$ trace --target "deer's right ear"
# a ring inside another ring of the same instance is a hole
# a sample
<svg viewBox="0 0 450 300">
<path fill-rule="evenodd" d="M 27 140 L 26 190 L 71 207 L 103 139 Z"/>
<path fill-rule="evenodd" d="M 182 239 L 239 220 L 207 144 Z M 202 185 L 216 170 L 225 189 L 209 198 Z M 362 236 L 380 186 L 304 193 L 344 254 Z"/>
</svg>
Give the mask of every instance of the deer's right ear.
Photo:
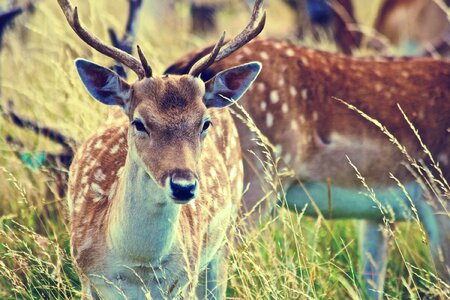
<svg viewBox="0 0 450 300">
<path fill-rule="evenodd" d="M 84 59 L 75 59 L 75 65 L 82 81 L 89 92 L 94 98 L 103 103 L 109 105 L 118 105 L 123 107 L 124 109 L 128 103 L 131 95 L 131 86 L 126 82 L 115 72 L 109 69 Z"/>
</svg>

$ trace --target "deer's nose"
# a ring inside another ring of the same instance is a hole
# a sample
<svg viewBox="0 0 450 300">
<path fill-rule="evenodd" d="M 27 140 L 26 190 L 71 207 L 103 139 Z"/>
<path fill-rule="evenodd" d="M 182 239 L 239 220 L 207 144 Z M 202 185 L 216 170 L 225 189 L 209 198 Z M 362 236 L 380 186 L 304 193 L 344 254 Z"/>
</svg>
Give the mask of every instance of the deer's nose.
<svg viewBox="0 0 450 300">
<path fill-rule="evenodd" d="M 198 184 L 197 180 L 193 174 L 189 172 L 188 174 L 179 174 L 175 173 L 170 176 L 170 185 L 171 195 L 173 199 L 176 203 L 183 204 L 187 203 L 192 200 L 196 197 L 198 188 Z"/>
</svg>

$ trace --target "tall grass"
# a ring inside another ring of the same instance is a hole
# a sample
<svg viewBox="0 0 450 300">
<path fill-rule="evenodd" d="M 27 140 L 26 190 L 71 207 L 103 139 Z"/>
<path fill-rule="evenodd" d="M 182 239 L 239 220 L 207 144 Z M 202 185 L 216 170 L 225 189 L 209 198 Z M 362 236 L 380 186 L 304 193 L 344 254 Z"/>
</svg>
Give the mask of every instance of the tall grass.
<svg viewBox="0 0 450 300">
<path fill-rule="evenodd" d="M 257 229 L 244 236 L 238 236 L 242 243 L 238 246 L 230 245 L 229 275 L 227 296 L 231 298 L 253 299 L 364 299 L 363 286 L 358 270 L 360 260 L 356 227 L 358 221 L 328 221 L 321 217 L 314 219 L 280 209 Z M 54 194 L 55 186 L 47 169 L 36 170 L 25 165 L 18 157 L 14 148 L 6 142 L 5 136 L 9 134 L 22 140 L 29 151 L 59 151 L 58 146 L 25 130 L 18 129 L 5 120 L 0 118 L 0 299 L 67 299 L 80 298 L 80 283 L 71 260 L 67 230 L 66 201 Z M 83 57 L 108 66 L 112 62 L 83 44 L 69 29 L 55 1 L 41 0 L 34 15 L 20 19 L 17 25 L 6 34 L 0 60 L 2 97 L 1 104 L 5 105 L 7 99 L 12 99 L 18 112 L 45 125 L 56 128 L 80 142 L 100 126 L 108 113 L 106 108 L 90 99 L 75 72 L 72 61 L 77 57 Z M 419 225 L 414 222 L 400 224 L 393 234 L 396 247 L 392 248 L 388 265 L 385 291 L 387 298 L 447 298 L 446 292 L 437 282 L 429 252 Z M 161 73 L 166 65 L 191 49 L 195 49 L 212 41 L 190 35 L 188 31 L 188 8 L 181 4 L 176 7 L 180 18 L 173 24 L 161 24 L 156 22 L 149 11 L 144 11 L 138 41 L 156 72 Z M 99 1 L 78 1 L 82 22 L 105 41 L 108 26 L 122 30 L 126 15 L 127 1 Z M 292 16 L 279 18 L 280 13 L 288 13 L 286 9 L 276 1 L 271 1 L 266 35 L 278 35 L 289 31 Z M 229 28 L 230 36 L 242 27 L 247 18 L 246 10 L 236 1 L 232 1 L 236 8 L 228 10 L 220 17 L 220 28 Z M 260 137 L 261 146 L 265 148 L 267 156 L 262 158 L 267 167 L 267 177 L 275 193 L 280 193 L 279 177 L 287 175 L 276 172 L 277 160 L 269 143 Z"/>
</svg>

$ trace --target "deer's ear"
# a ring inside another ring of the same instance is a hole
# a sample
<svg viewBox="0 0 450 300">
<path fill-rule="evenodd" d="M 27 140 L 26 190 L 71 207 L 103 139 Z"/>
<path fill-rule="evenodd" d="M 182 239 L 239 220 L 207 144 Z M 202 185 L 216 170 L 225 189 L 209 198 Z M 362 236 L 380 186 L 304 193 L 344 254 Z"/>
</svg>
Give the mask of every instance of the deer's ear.
<svg viewBox="0 0 450 300">
<path fill-rule="evenodd" d="M 208 109 L 212 107 L 219 108 L 226 107 L 239 99 L 247 90 L 259 74 L 261 69 L 261 64 L 258 62 L 252 62 L 222 71 L 209 80 L 205 84 L 205 90 L 204 103 Z"/>
<path fill-rule="evenodd" d="M 131 94 L 131 88 L 129 84 L 119 77 L 121 76 L 109 69 L 84 59 L 76 59 L 75 64 L 76 68 L 83 83 L 89 92 L 94 98 L 103 103 L 109 105 L 118 105 L 125 108 L 129 101 Z"/>
</svg>

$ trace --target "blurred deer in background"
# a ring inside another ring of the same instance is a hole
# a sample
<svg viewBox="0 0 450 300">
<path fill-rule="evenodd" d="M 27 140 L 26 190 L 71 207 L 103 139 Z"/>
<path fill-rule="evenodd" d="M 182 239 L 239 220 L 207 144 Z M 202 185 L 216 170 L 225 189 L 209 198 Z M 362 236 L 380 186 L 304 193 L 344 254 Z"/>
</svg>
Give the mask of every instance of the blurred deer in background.
<svg viewBox="0 0 450 300">
<path fill-rule="evenodd" d="M 448 56 L 450 52 L 450 26 L 449 17 L 444 9 L 444 5 L 450 6 L 450 1 L 441 1 L 441 5 L 438 5 L 438 1 L 432 0 L 386 0 L 382 6 L 379 13 L 374 26 L 376 30 L 389 39 L 395 46 L 403 48 L 409 54 L 432 54 L 432 51 L 444 56 Z"/>
<path fill-rule="evenodd" d="M 382 4 L 375 20 L 374 29 L 380 36 L 369 37 L 368 46 L 382 53 L 388 53 L 387 45 L 383 41 L 383 37 L 406 54 L 425 55 L 437 54 L 447 56 L 450 50 L 450 24 L 444 5 L 450 6 L 450 1 L 432 0 L 385 0 Z M 284 0 L 295 12 L 297 17 L 296 21 L 298 25 L 297 36 L 302 39 L 305 35 L 312 35 L 319 39 L 318 31 L 327 33 L 330 39 L 335 41 L 340 51 L 346 54 L 352 54 L 352 50 L 360 47 L 363 40 L 363 35 L 355 18 L 352 0 Z"/>
<path fill-rule="evenodd" d="M 352 49 L 359 48 L 362 36 L 360 32 L 350 30 L 348 26 L 356 24 L 351 0 L 335 0 L 331 1 L 325 0 L 283 0 L 294 10 L 296 17 L 295 22 L 297 25 L 296 36 L 302 39 L 306 36 L 311 35 L 317 39 L 320 39 L 320 32 L 326 33 L 329 39 L 335 41 L 340 51 L 346 54 L 352 54 Z"/>
<path fill-rule="evenodd" d="M 428 235 L 428 241 L 436 269 L 444 287 L 448 288 L 450 255 L 449 191 L 450 167 L 450 61 L 427 58 L 357 58 L 297 47 L 288 42 L 271 39 L 262 39 L 250 43 L 225 60 L 218 62 L 202 73 L 203 80 L 207 80 L 222 70 L 249 60 L 260 59 L 264 67 L 256 82 L 240 101 L 257 126 L 274 146 L 274 152 L 283 159 L 278 169 L 286 167 L 296 175 L 280 179 L 286 193 L 278 196 L 279 203 L 294 211 L 330 219 L 347 218 L 362 219 L 361 238 L 362 272 L 369 297 L 376 299 L 382 298 L 389 239 L 382 227 L 385 223 L 404 220 L 420 220 Z M 253 141 L 256 133 L 241 121 L 236 120 L 244 156 L 245 184 L 251 184 L 244 196 L 243 216 L 249 214 L 250 226 L 274 207 L 273 186 L 264 182 L 263 149 Z M 411 158 L 417 162 L 424 161 L 424 166 L 416 168 L 405 166 L 406 157 L 377 126 L 332 97 L 342 99 L 376 119 L 390 131 L 407 150 Z M 197 59 L 210 51 L 211 47 L 187 55 L 166 70 L 166 74 L 186 74 Z M 434 159 L 428 156 L 396 104 L 401 107 L 433 155 Z M 370 197 L 356 173 L 355 167 L 375 194 L 377 201 Z M 406 189 L 400 188 L 390 174 L 399 179 Z M 423 175 L 412 176 L 410 168 Z"/>
<path fill-rule="evenodd" d="M 119 61 L 138 75 L 138 81 L 130 85 L 114 72 L 87 60 L 77 59 L 75 64 L 82 81 L 92 96 L 103 104 L 120 106 L 125 115 L 97 132 L 79 148 L 70 169 L 69 182 L 69 202 L 72 255 L 80 273 L 84 292 L 96 299 L 100 296 L 109 299 L 142 299 L 150 297 L 156 299 L 191 296 L 194 290 L 198 298 L 218 299 L 224 296 L 226 277 L 219 269 L 224 267 L 222 250 L 230 223 L 236 215 L 243 190 L 243 174 L 239 138 L 231 116 L 225 108 L 242 96 L 261 70 L 260 64 L 254 62 L 232 67 L 217 74 L 205 83 L 198 77 L 204 69 L 228 56 L 258 35 L 264 26 L 265 16 L 262 11 L 262 1 L 257 1 L 250 21 L 245 29 L 222 48 L 224 34 L 212 51 L 195 63 L 186 75 L 155 77 L 142 52 L 138 46 L 139 60 L 119 49 L 106 45 L 80 25 L 77 11 L 68 0 L 58 0 L 71 27 L 82 40 L 98 51 Z"/>
</svg>

